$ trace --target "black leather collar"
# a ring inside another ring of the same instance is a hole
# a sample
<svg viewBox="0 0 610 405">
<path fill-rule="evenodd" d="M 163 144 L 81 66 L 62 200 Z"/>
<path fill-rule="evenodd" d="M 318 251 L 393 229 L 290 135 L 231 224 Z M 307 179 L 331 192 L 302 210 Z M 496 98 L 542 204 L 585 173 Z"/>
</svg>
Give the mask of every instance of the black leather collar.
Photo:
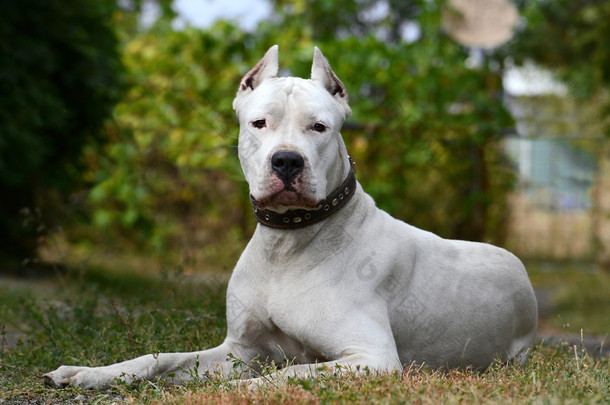
<svg viewBox="0 0 610 405">
<path fill-rule="evenodd" d="M 350 158 L 351 167 L 347 177 L 340 186 L 336 189 L 321 203 L 319 208 L 312 210 L 301 209 L 289 210 L 282 214 L 267 210 L 258 208 L 256 200 L 251 196 L 255 216 L 259 223 L 269 227 L 281 229 L 296 229 L 303 228 L 318 222 L 328 217 L 343 207 L 351 198 L 354 194 L 356 189 L 356 182 L 354 164 Z"/>
</svg>

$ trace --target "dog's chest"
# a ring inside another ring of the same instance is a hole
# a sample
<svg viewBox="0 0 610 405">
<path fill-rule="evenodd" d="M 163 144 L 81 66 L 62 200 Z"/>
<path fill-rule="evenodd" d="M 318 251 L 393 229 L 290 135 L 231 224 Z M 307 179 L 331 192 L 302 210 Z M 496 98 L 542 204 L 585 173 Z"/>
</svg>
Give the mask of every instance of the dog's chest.
<svg viewBox="0 0 610 405">
<path fill-rule="evenodd" d="M 275 334 L 283 340 L 289 339 L 311 360 L 323 360 L 331 357 L 331 353 L 324 353 L 324 347 L 329 347 L 323 343 L 333 334 L 332 326 L 334 317 L 337 316 L 335 298 L 337 293 L 333 287 L 336 283 L 329 284 L 327 280 L 321 280 L 305 276 L 295 277 L 292 283 L 287 283 L 285 279 L 274 283 L 269 292 L 266 308 L 267 316 L 276 329 Z"/>
</svg>

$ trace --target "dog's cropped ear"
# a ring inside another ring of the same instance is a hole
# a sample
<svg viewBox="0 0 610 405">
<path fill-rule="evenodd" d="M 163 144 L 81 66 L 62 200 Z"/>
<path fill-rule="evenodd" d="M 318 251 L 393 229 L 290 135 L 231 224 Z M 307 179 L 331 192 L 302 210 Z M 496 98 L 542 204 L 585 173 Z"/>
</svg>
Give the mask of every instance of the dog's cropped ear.
<svg viewBox="0 0 610 405">
<path fill-rule="evenodd" d="M 236 98 L 233 103 L 234 110 L 236 107 L 236 102 L 239 97 L 247 93 L 252 91 L 262 83 L 266 79 L 276 77 L 279 69 L 278 60 L 278 45 L 273 45 L 265 54 L 263 58 L 243 77 L 238 90 Z"/>
<path fill-rule="evenodd" d="M 311 72 L 311 79 L 316 82 L 320 83 L 344 108 L 346 113 L 346 119 L 351 113 L 348 103 L 348 97 L 346 89 L 342 82 L 332 70 L 327 60 L 318 47 L 315 47 L 312 67 Z"/>
</svg>

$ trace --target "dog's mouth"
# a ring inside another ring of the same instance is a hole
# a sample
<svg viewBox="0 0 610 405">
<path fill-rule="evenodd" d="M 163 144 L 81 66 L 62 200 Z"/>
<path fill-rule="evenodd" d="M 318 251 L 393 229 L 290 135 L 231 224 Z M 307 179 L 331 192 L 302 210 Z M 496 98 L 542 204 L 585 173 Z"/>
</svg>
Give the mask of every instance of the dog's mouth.
<svg viewBox="0 0 610 405">
<path fill-rule="evenodd" d="M 262 192 L 251 195 L 251 199 L 253 203 L 257 208 L 270 210 L 282 213 L 288 210 L 301 209 L 313 210 L 319 208 L 320 201 L 314 199 L 308 195 L 307 190 L 302 177 L 298 175 L 288 178 L 283 178 L 274 173 L 267 181 L 265 189 Z"/>
<path fill-rule="evenodd" d="M 257 198 L 251 197 L 253 202 L 257 208 L 262 209 L 279 210 L 284 211 L 290 209 L 306 209 L 311 210 L 319 208 L 319 202 L 304 196 L 295 190 L 294 188 L 290 189 L 287 187 L 280 191 L 262 198 Z"/>
</svg>

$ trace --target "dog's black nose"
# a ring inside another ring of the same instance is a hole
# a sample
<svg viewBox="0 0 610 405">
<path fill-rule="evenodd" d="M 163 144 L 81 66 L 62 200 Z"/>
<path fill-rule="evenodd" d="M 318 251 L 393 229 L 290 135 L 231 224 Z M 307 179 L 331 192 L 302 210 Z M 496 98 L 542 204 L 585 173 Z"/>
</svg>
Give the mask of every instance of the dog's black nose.
<svg viewBox="0 0 610 405">
<path fill-rule="evenodd" d="M 271 162 L 272 168 L 280 178 L 285 181 L 290 181 L 304 169 L 304 160 L 302 156 L 296 152 L 283 150 L 274 153 L 271 158 Z"/>
</svg>

